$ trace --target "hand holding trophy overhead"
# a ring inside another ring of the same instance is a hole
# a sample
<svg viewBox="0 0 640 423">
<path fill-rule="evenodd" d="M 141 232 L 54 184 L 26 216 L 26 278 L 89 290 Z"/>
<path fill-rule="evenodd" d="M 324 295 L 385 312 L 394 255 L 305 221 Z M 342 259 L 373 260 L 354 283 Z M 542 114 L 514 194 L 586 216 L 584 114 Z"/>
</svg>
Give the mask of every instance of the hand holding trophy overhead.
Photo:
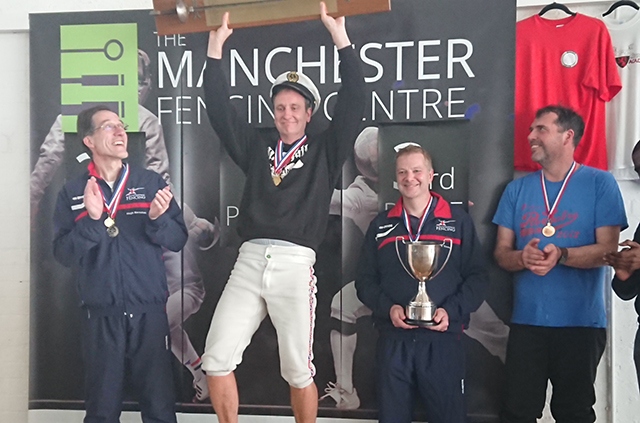
<svg viewBox="0 0 640 423">
<path fill-rule="evenodd" d="M 435 325 L 434 316 L 437 306 L 429 297 L 426 290 L 426 282 L 436 277 L 445 267 L 450 257 L 452 251 L 453 241 L 449 238 L 442 241 L 413 241 L 407 242 L 401 237 L 396 237 L 395 244 L 398 258 L 402 266 L 408 274 L 419 281 L 418 290 L 417 294 L 405 308 L 406 319 L 405 324 L 423 327 L 431 326 Z M 405 265 L 400 253 L 397 241 L 401 241 L 406 247 L 406 252 L 407 260 L 410 270 Z M 447 247 L 449 250 L 446 258 L 442 264 L 438 267 L 440 253 L 442 247 Z"/>
</svg>

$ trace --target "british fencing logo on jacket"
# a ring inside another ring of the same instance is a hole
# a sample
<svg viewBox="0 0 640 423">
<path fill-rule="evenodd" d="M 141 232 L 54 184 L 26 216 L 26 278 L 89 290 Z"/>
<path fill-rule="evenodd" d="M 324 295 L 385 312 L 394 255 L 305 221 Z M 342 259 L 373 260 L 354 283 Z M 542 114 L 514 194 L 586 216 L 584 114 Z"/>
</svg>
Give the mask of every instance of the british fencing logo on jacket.
<svg viewBox="0 0 640 423">
<path fill-rule="evenodd" d="M 455 226 L 451 226 L 448 224 L 452 223 L 456 223 L 454 219 L 448 220 L 437 219 L 435 230 L 440 231 L 452 232 L 456 232 L 456 230 Z"/>
<path fill-rule="evenodd" d="M 126 200 L 129 201 L 144 200 L 146 199 L 146 195 L 138 191 L 144 190 L 144 187 L 137 187 L 135 188 L 127 188 Z"/>
</svg>

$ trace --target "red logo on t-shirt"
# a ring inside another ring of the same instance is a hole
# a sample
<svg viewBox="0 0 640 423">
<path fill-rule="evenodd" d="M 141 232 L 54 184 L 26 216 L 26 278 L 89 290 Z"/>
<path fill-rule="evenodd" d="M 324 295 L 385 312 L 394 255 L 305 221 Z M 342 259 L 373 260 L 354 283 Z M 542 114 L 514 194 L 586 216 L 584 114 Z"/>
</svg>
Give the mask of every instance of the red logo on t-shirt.
<svg viewBox="0 0 640 423">
<path fill-rule="evenodd" d="M 626 67 L 626 66 L 629 62 L 629 60 L 630 56 L 623 56 L 619 57 L 616 57 L 616 62 L 619 67 L 622 68 Z"/>
</svg>

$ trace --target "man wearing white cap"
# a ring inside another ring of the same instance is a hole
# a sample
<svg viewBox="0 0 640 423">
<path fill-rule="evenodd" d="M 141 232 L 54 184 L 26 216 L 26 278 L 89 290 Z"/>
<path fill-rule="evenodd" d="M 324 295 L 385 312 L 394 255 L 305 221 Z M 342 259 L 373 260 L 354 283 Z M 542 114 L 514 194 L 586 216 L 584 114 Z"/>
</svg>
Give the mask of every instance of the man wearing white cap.
<svg viewBox="0 0 640 423">
<path fill-rule="evenodd" d="M 316 298 L 316 279 L 314 275 L 315 251 L 323 238 L 328 220 L 330 199 L 344 163 L 359 132 L 365 104 L 364 78 L 345 28 L 344 17 L 334 19 L 326 14 L 326 5 L 321 3 L 321 18 L 339 51 L 342 84 L 329 128 L 318 134 L 306 135 L 306 125 L 320 105 L 319 92 L 310 79 L 299 72 L 291 71 L 278 76 L 271 90 L 274 112 L 274 123 L 279 135 L 271 138 L 254 129 L 239 117 L 229 101 L 228 85 L 221 66 L 223 44 L 233 31 L 229 26 L 229 14 L 225 13 L 221 27 L 210 33 L 207 64 L 204 79 L 205 99 L 210 122 L 229 155 L 247 176 L 240 208 L 239 234 L 243 240 L 236 263 L 216 308 L 207 339 L 202 367 L 207 372 L 212 404 L 221 423 L 237 422 L 239 401 L 234 371 L 253 335 L 268 312 L 277 333 L 282 377 L 290 384 L 291 401 L 294 417 L 298 423 L 315 422 L 317 411 L 317 389 L 314 383 L 313 340 Z"/>
</svg>

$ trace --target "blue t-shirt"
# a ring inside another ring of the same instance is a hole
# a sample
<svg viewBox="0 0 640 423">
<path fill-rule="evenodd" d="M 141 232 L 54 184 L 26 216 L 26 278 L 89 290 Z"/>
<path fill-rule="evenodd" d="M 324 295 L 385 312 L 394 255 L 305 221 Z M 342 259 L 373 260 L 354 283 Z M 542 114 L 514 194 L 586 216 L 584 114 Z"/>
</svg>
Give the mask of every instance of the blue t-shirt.
<svg viewBox="0 0 640 423">
<path fill-rule="evenodd" d="M 539 249 L 543 248 L 549 243 L 568 248 L 594 244 L 596 240 L 596 228 L 607 226 L 620 226 L 623 230 L 628 226 L 622 197 L 615 179 L 607 172 L 586 166 L 580 166 L 571 177 L 551 219 L 551 224 L 557 229 L 552 237 L 544 237 L 540 232 L 547 222 L 547 215 L 541 182 L 541 171 L 536 172 L 510 182 L 502 196 L 492 223 L 514 230 L 516 238 L 516 249 L 521 250 L 533 238 L 540 239 Z M 553 327 L 606 327 L 606 315 L 604 302 L 605 282 L 604 267 L 581 269 L 559 265 L 544 276 L 539 276 L 526 269 L 515 273 L 513 323 Z M 562 183 L 545 181 L 551 207 L 559 193 Z"/>
</svg>

